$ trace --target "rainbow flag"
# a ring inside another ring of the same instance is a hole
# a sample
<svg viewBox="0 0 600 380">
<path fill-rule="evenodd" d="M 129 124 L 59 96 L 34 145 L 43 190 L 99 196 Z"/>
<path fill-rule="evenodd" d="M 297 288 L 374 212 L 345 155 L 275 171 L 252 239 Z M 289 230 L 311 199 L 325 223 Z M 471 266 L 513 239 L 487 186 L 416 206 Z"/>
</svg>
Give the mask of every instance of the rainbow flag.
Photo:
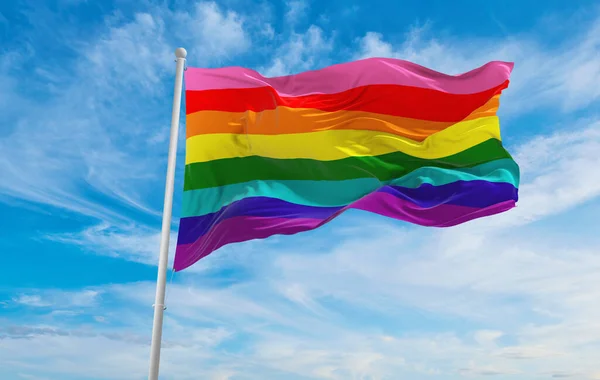
<svg viewBox="0 0 600 380">
<path fill-rule="evenodd" d="M 212 69 L 190 68 L 185 72 L 186 98 L 186 163 L 181 215 L 174 269 L 182 270 L 224 245 L 281 234 L 288 235 L 318 228 L 349 208 L 358 209 L 424 226 L 447 227 L 514 208 L 518 198 L 519 168 L 502 145 L 497 113 L 501 91 L 508 86 L 513 63 L 491 62 L 470 72 L 456 76 L 446 75 L 403 60 L 377 58 L 357 61 L 284 77 L 267 78 L 250 69 L 234 67 Z"/>
</svg>

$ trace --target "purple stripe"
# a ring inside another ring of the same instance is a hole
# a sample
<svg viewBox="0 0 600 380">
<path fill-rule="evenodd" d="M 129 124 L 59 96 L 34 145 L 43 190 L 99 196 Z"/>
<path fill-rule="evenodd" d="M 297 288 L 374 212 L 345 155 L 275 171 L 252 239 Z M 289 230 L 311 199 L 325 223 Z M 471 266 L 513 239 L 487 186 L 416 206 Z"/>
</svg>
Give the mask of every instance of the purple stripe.
<svg viewBox="0 0 600 380">
<path fill-rule="evenodd" d="M 509 199 L 518 200 L 518 189 L 513 184 L 504 182 L 493 182 L 482 180 L 476 180 L 472 181 L 459 181 L 437 186 L 427 183 L 425 183 L 416 188 L 397 186 L 384 186 L 378 191 L 388 193 L 411 202 L 420 207 L 425 208 L 430 208 L 438 206 L 442 204 L 449 204 L 470 207 L 483 208 Z"/>
<path fill-rule="evenodd" d="M 518 191 L 512 184 L 481 181 L 459 181 L 440 186 L 434 186 L 430 184 L 424 184 L 416 188 L 410 188 L 395 186 L 383 186 L 378 192 L 390 194 L 409 203 L 415 209 L 431 209 L 446 204 L 478 208 L 484 208 L 508 200 L 518 201 Z M 292 218 L 326 219 L 344 208 L 344 206 L 324 207 L 301 205 L 288 202 L 277 198 L 261 197 L 250 197 L 232 203 L 217 212 L 201 216 L 181 218 L 178 241 L 180 245 L 191 243 L 209 231 L 215 224 L 232 217 L 244 216 Z"/>
<path fill-rule="evenodd" d="M 311 218 L 288 218 L 245 216 L 239 216 L 226 219 L 213 226 L 209 232 L 188 245 L 179 240 L 175 257 L 174 269 L 178 271 L 182 270 L 221 247 L 228 244 L 256 239 L 263 239 L 273 235 L 282 234 L 289 235 L 317 228 L 331 220 L 347 209 L 352 208 L 371 212 L 395 219 L 402 220 L 415 224 L 426 226 L 448 227 L 471 220 L 503 212 L 515 206 L 515 200 L 510 200 L 484 208 L 475 208 L 451 205 L 441 205 L 434 208 L 426 209 L 419 208 L 410 202 L 384 192 L 376 192 L 366 196 L 351 205 L 334 212 L 327 219 Z M 188 233 L 180 227 L 180 236 Z"/>
</svg>

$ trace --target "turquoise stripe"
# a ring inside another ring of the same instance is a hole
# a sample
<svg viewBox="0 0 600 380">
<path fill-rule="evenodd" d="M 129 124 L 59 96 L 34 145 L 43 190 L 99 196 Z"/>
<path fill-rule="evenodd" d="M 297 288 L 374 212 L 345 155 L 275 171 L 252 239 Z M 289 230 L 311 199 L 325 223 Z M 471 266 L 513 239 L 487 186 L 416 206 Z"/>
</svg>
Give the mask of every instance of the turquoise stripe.
<svg viewBox="0 0 600 380">
<path fill-rule="evenodd" d="M 211 188 L 186 191 L 183 193 L 181 217 L 199 216 L 215 212 L 221 208 L 233 202 L 244 198 L 261 196 L 281 199 L 288 202 L 302 205 L 328 207 L 333 206 L 344 206 L 376 190 L 385 184 L 390 185 L 414 188 L 426 183 L 439 186 L 458 181 L 484 180 L 491 182 L 507 182 L 518 188 L 519 182 L 519 167 L 512 159 L 501 159 L 470 168 L 456 169 L 444 169 L 433 167 L 424 167 L 416 170 L 398 179 L 382 182 L 375 178 L 365 178 L 335 181 L 286 180 L 282 181 L 270 180 L 265 181 L 259 180 Z"/>
</svg>

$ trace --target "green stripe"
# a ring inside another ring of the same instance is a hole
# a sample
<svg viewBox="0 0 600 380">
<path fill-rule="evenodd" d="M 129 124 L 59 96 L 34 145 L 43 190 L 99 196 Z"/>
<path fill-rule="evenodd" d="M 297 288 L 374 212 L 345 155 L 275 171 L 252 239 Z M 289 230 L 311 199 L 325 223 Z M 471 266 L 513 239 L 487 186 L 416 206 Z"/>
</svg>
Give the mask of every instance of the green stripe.
<svg viewBox="0 0 600 380">
<path fill-rule="evenodd" d="M 499 159 L 511 158 L 510 154 L 504 149 L 501 142 L 495 139 L 491 139 L 452 156 L 432 160 L 416 158 L 401 152 L 396 152 L 378 156 L 354 157 L 331 161 L 322 161 L 307 159 L 276 159 L 254 156 L 216 160 L 207 162 L 190 164 L 185 166 L 184 191 L 222 186 L 231 184 L 248 182 L 254 180 L 331 180 L 336 181 L 360 178 L 376 178 L 383 181 L 399 178 L 422 167 L 437 167 L 450 169 L 472 167 L 487 162 Z"/>
<path fill-rule="evenodd" d="M 432 167 L 420 168 L 401 178 L 382 182 L 376 178 L 365 178 L 337 181 L 290 180 L 282 181 L 254 181 L 206 189 L 184 191 L 182 202 L 182 217 L 199 216 L 215 212 L 221 208 L 235 201 L 248 197 L 264 196 L 281 199 L 296 204 L 325 207 L 332 206 L 343 206 L 377 189 L 384 184 L 414 188 L 426 183 L 439 186 L 458 181 L 484 180 L 491 182 L 507 182 L 518 188 L 519 182 L 519 166 L 511 159 L 500 159 L 470 168 L 456 169 L 444 169 Z"/>
</svg>

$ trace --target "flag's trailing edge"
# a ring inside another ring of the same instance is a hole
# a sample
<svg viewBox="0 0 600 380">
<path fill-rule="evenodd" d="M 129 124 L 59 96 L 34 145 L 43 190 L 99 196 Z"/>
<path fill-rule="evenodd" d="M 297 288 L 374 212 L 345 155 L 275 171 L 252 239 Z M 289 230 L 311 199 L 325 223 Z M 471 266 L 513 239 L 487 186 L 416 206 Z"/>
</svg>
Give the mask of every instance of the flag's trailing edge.
<svg viewBox="0 0 600 380">
<path fill-rule="evenodd" d="M 186 160 L 182 209 L 174 268 L 181 271 L 223 245 L 282 234 L 292 234 L 317 228 L 349 208 L 359 209 L 424 226 L 447 227 L 514 208 L 518 198 L 519 168 L 502 145 L 497 113 L 500 94 L 508 85 L 513 63 L 492 62 L 462 75 L 449 76 L 403 60 L 373 58 L 333 66 L 286 77 L 266 78 L 252 70 L 236 67 L 213 69 L 188 68 L 185 74 L 186 94 Z"/>
</svg>

